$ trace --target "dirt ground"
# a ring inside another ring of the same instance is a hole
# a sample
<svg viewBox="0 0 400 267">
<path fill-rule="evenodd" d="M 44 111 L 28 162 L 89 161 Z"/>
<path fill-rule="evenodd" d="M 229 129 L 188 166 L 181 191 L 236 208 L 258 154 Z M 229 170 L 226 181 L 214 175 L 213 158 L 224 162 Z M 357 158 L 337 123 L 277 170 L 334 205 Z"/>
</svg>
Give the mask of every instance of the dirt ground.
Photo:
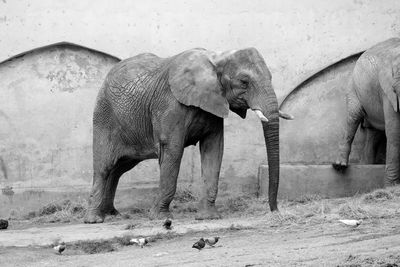
<svg viewBox="0 0 400 267">
<path fill-rule="evenodd" d="M 143 218 L 140 225 L 127 231 L 124 225 L 132 219 L 110 221 L 101 225 L 65 224 L 33 228 L 8 230 L 4 233 L 0 232 L 0 266 L 387 266 L 400 266 L 400 187 L 386 191 L 382 190 L 352 198 L 327 200 L 306 198 L 294 203 L 281 204 L 281 214 L 259 213 L 249 216 L 249 209 L 258 210 L 257 202 L 251 199 L 243 213 L 236 213 L 222 220 L 198 222 L 189 217 L 174 220 L 173 235 L 167 235 L 167 230 L 162 229 L 161 222 L 151 221 Z M 74 247 L 73 242 L 67 243 L 66 252 L 59 256 L 48 244 L 37 247 L 13 247 L 3 244 L 11 244 L 7 240 L 21 240 L 28 239 L 37 232 L 36 238 L 50 234 L 45 231 L 53 232 L 58 229 L 65 232 L 68 228 L 72 234 L 76 233 L 88 237 L 94 233 L 100 240 L 98 246 L 110 239 L 112 231 L 119 232 L 120 236 L 128 232 L 135 235 L 144 233 L 158 236 L 144 248 L 133 245 L 120 245 L 115 251 L 90 254 Z M 220 240 L 215 247 L 207 247 L 199 252 L 191 247 L 200 237 L 219 236 Z M 338 222 L 340 218 L 364 220 L 359 227 L 353 228 Z M 263 210 L 266 203 L 262 202 Z"/>
<path fill-rule="evenodd" d="M 377 219 L 364 221 L 358 228 L 353 229 L 337 222 L 309 225 L 297 225 L 282 227 L 257 227 L 257 229 L 231 230 L 223 230 L 219 232 L 191 233 L 168 240 L 160 240 L 150 244 L 142 249 L 136 246 L 127 246 L 115 252 L 85 255 L 74 250 L 66 250 L 63 255 L 57 255 L 52 248 L 15 248 L 9 247 L 0 249 L 0 266 L 339 266 L 396 266 L 396 262 L 400 267 L 400 237 L 399 216 L 388 219 Z M 221 236 L 220 242 L 213 248 L 209 246 L 201 251 L 191 248 L 192 244 L 201 236 L 213 236 L 215 235 Z"/>
</svg>

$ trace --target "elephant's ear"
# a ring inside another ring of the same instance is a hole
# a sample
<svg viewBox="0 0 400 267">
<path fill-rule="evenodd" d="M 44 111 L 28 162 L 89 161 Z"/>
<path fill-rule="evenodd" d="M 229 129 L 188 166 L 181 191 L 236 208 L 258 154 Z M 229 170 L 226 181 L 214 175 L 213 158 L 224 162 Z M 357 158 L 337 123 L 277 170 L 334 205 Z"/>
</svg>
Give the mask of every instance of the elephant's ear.
<svg viewBox="0 0 400 267">
<path fill-rule="evenodd" d="M 392 76 L 393 82 L 392 87 L 395 93 L 396 93 L 397 101 L 397 110 L 399 113 L 399 105 L 400 87 L 400 56 L 398 56 L 393 60 L 392 65 Z"/>
<path fill-rule="evenodd" d="M 181 103 L 188 106 L 196 106 L 219 117 L 226 118 L 229 112 L 229 105 L 227 101 L 221 84 L 217 76 L 216 67 L 211 60 L 212 54 L 206 50 L 194 49 L 178 55 L 173 59 L 169 68 L 169 84 L 172 92 L 176 99 Z"/>
<path fill-rule="evenodd" d="M 392 60 L 392 64 L 388 64 L 388 68 L 383 68 L 379 73 L 379 82 L 383 91 L 384 91 L 389 100 L 393 107 L 396 112 L 400 112 L 399 107 L 400 85 L 400 57 L 399 57 L 393 61 Z"/>
</svg>

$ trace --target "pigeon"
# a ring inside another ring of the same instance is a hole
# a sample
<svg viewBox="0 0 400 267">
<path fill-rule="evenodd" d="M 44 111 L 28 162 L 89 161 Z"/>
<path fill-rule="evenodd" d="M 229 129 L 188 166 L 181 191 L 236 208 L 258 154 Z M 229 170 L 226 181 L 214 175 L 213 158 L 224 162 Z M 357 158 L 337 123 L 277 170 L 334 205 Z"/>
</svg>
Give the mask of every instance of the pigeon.
<svg viewBox="0 0 400 267">
<path fill-rule="evenodd" d="M 213 247 L 218 241 L 219 239 L 219 237 L 209 237 L 211 238 L 206 238 L 205 241 L 206 244 Z"/>
<path fill-rule="evenodd" d="M 146 238 L 134 238 L 129 241 L 132 243 L 136 243 L 138 245 L 142 248 L 148 243 L 148 239 Z"/>
<path fill-rule="evenodd" d="M 361 220 L 338 220 L 341 222 L 347 225 L 354 227 L 354 228 L 359 226 L 362 222 Z"/>
<path fill-rule="evenodd" d="M 66 246 L 64 242 L 61 242 L 61 243 L 53 248 L 53 249 L 59 253 L 59 254 L 63 254 L 62 253 L 66 248 Z"/>
<path fill-rule="evenodd" d="M 172 221 L 168 218 L 167 218 L 164 223 L 163 225 L 165 229 L 170 230 L 171 230 Z"/>
<path fill-rule="evenodd" d="M 195 248 L 199 250 L 199 251 L 205 247 L 205 240 L 202 238 L 200 238 L 200 240 L 193 244 L 192 248 Z"/>
<path fill-rule="evenodd" d="M 8 221 L 3 219 L 0 219 L 0 230 L 5 229 L 9 228 L 8 227 Z"/>
</svg>

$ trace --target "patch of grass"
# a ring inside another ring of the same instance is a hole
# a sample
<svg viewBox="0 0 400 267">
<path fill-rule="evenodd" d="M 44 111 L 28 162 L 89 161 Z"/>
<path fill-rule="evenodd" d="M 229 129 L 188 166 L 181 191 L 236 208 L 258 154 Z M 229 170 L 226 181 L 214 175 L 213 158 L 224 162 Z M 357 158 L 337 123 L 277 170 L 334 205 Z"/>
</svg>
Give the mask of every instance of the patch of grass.
<svg viewBox="0 0 400 267">
<path fill-rule="evenodd" d="M 131 223 L 127 224 L 124 228 L 124 230 L 131 230 L 136 228 L 139 224 L 137 223 Z"/>
<path fill-rule="evenodd" d="M 50 203 L 46 205 L 39 210 L 38 215 L 41 216 L 53 214 L 57 212 L 58 211 L 62 210 L 62 208 L 61 203 Z"/>
<path fill-rule="evenodd" d="M 390 267 L 396 267 L 400 266 L 400 255 L 390 255 L 379 257 L 370 257 L 358 256 L 350 255 L 343 261 L 346 262 L 337 266 L 340 267 L 351 267 L 373 266 Z"/>
<path fill-rule="evenodd" d="M 70 243 L 66 243 L 69 250 L 74 250 L 81 251 L 86 254 L 92 254 L 105 253 L 110 252 L 117 251 L 121 248 L 126 246 L 130 246 L 134 244 L 129 241 L 133 238 L 140 238 L 144 236 L 134 236 L 129 234 L 121 237 L 115 237 L 111 239 L 103 240 L 104 239 L 98 240 L 91 240 L 79 241 Z M 156 242 L 160 240 L 169 240 L 181 236 L 180 234 L 169 232 L 165 233 L 159 233 L 153 236 L 147 238 L 149 242 Z M 58 244 L 60 240 L 56 239 L 50 247 L 52 247 Z"/>
<path fill-rule="evenodd" d="M 133 244 L 129 241 L 134 237 L 131 235 L 125 235 L 121 237 L 115 237 L 111 240 L 113 244 L 114 243 L 115 243 L 119 245 L 120 246 L 129 246 Z"/>
<path fill-rule="evenodd" d="M 323 217 L 328 214 L 332 213 L 332 204 L 325 200 L 323 201 L 319 201 L 311 202 L 307 204 L 303 205 L 291 206 L 298 216 L 305 218 L 318 217 L 318 216 Z"/>
<path fill-rule="evenodd" d="M 87 204 L 86 200 L 80 199 L 73 201 L 68 199 L 64 200 L 50 203 L 41 208 L 38 212 L 30 212 L 25 218 L 33 219 L 35 222 L 42 223 L 67 222 L 75 221 L 79 220 L 83 218 L 86 212 L 87 208 Z"/>
<path fill-rule="evenodd" d="M 339 206 L 338 210 L 338 214 L 343 218 L 364 219 L 370 218 L 371 214 L 364 208 L 360 200 L 358 199 L 350 199 L 349 201 Z"/>
<path fill-rule="evenodd" d="M 128 213 L 131 214 L 145 214 L 147 213 L 147 209 L 143 207 L 132 207 L 128 209 Z"/>
<path fill-rule="evenodd" d="M 80 241 L 69 244 L 67 244 L 68 248 L 74 250 L 78 250 L 82 251 L 87 254 L 93 254 L 111 252 L 116 250 L 115 243 L 111 240 L 97 240 L 93 241 Z"/>
<path fill-rule="evenodd" d="M 224 206 L 225 206 L 228 211 L 229 212 L 233 213 L 238 212 L 242 212 L 249 208 L 249 199 L 248 197 L 240 196 L 239 197 L 229 198 L 226 201 Z"/>
<path fill-rule="evenodd" d="M 253 227 L 240 225 L 241 224 L 231 224 L 229 228 L 225 229 L 228 231 L 235 231 L 246 230 L 253 229 Z"/>
<path fill-rule="evenodd" d="M 158 233 L 155 235 L 148 238 L 148 241 L 151 242 L 155 242 L 159 240 L 169 240 L 180 236 L 181 235 L 176 233 L 170 232 L 166 232 L 168 233 Z"/>
<path fill-rule="evenodd" d="M 379 202 L 387 200 L 393 199 L 394 195 L 388 190 L 383 189 L 379 189 L 364 195 L 362 199 L 363 199 L 364 202 Z"/>
<path fill-rule="evenodd" d="M 393 186 L 395 187 L 391 187 L 387 190 L 392 194 L 393 194 L 394 197 L 400 197 L 400 186 Z"/>
<path fill-rule="evenodd" d="M 34 218 L 38 216 L 37 212 L 36 211 L 32 211 L 27 214 L 23 216 L 23 219 L 29 220 Z"/>
<path fill-rule="evenodd" d="M 173 203 L 172 210 L 173 212 L 184 213 L 193 213 L 198 211 L 197 204 L 195 203 L 175 203 L 174 205 Z"/>
<path fill-rule="evenodd" d="M 323 198 L 320 195 L 316 194 L 306 194 L 308 195 L 303 195 L 296 199 L 292 201 L 292 203 L 296 203 L 305 204 L 310 202 L 317 201 L 321 200 Z"/>
<path fill-rule="evenodd" d="M 288 225 L 296 223 L 299 221 L 300 217 L 294 213 L 287 211 L 282 211 L 278 213 L 278 212 L 269 213 L 266 215 L 268 219 L 270 226 L 277 227 L 277 226 Z"/>
<path fill-rule="evenodd" d="M 174 201 L 182 203 L 186 203 L 196 201 L 197 199 L 195 195 L 193 193 L 189 188 L 178 188 L 174 196 Z"/>
<path fill-rule="evenodd" d="M 188 213 L 193 213 L 198 211 L 198 207 L 197 198 L 192 191 L 188 188 L 178 188 L 175 195 L 173 200 L 170 206 L 173 213 L 177 213 L 181 214 Z"/>
</svg>

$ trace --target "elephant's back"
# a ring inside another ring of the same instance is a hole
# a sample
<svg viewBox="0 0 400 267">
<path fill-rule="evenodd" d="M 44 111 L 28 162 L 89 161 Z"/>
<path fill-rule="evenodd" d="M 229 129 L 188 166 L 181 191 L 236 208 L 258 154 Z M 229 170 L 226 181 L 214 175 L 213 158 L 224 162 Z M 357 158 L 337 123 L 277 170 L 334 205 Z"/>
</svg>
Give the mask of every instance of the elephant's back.
<svg viewBox="0 0 400 267">
<path fill-rule="evenodd" d="M 116 79 L 121 80 L 121 79 L 132 80 L 149 72 L 153 72 L 160 67 L 164 60 L 164 59 L 157 56 L 151 53 L 144 53 L 121 61 L 114 66 L 109 72 L 107 76 L 107 80 L 111 80 L 111 81 Z"/>
<path fill-rule="evenodd" d="M 391 61 L 397 56 L 400 55 L 400 38 L 391 38 L 375 45 L 365 51 L 356 62 L 353 72 L 353 77 L 357 85 L 362 88 L 374 88 L 378 86 L 378 80 L 379 82 L 378 74 L 381 69 L 386 66 L 391 65 Z"/>
<path fill-rule="evenodd" d="M 386 40 L 375 45 L 366 51 L 364 54 L 371 56 L 374 56 L 381 59 L 390 58 L 394 55 L 399 55 L 400 53 L 400 38 L 391 38 L 387 40 Z"/>
</svg>

